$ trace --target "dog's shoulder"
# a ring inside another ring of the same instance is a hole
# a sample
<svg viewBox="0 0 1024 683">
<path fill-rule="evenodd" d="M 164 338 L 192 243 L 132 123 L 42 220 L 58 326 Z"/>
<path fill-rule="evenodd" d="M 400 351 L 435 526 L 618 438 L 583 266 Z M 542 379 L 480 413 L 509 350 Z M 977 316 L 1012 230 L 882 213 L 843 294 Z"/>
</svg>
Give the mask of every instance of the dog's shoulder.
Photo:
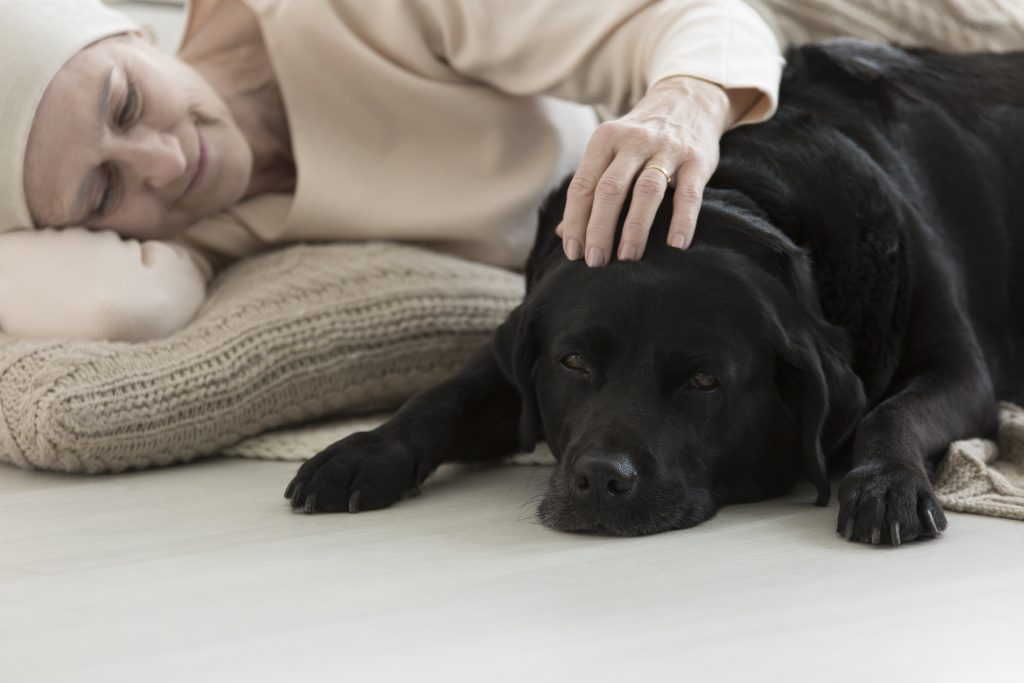
<svg viewBox="0 0 1024 683">
<path fill-rule="evenodd" d="M 943 110 L 955 119 L 967 123 L 974 121 L 980 112 L 997 105 L 1024 106 L 1024 90 L 1019 87 L 1024 74 L 1024 52 L 956 54 L 926 48 L 874 43 L 854 38 L 844 37 L 790 48 L 786 54 L 787 65 L 782 78 L 780 98 L 793 105 L 795 110 L 810 108 L 823 111 L 852 104 L 861 113 L 875 108 L 888 118 L 902 107 L 924 106 Z"/>
<path fill-rule="evenodd" d="M 722 161 L 710 184 L 711 193 L 728 198 L 727 203 L 748 212 L 755 205 L 765 220 L 807 254 L 822 312 L 828 322 L 849 331 L 856 371 L 865 378 L 869 395 L 878 388 L 871 377 L 884 377 L 895 361 L 901 321 L 906 315 L 908 273 L 907 252 L 911 229 L 903 214 L 905 210 L 902 189 L 867 148 L 880 134 L 873 120 L 865 118 L 859 121 L 852 115 L 836 126 L 830 117 L 809 117 L 785 126 L 775 124 L 758 130 L 738 131 L 723 142 Z M 737 193 L 747 199 L 743 204 L 735 201 Z M 698 223 L 698 239 L 707 226 Z"/>
<path fill-rule="evenodd" d="M 893 45 L 871 43 L 851 37 L 842 37 L 791 48 L 786 53 L 787 67 L 786 78 L 804 78 L 820 81 L 824 75 L 833 83 L 838 79 L 848 79 L 855 82 L 864 83 L 895 82 L 916 68 L 917 62 L 911 53 L 904 49 Z"/>
</svg>

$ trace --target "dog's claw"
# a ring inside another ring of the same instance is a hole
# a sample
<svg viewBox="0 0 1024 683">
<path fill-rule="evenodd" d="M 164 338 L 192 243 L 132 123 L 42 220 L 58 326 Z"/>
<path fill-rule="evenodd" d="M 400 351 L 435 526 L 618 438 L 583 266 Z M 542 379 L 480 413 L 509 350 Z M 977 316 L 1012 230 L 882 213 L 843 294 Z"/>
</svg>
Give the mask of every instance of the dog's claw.
<svg viewBox="0 0 1024 683">
<path fill-rule="evenodd" d="M 845 538 L 848 540 L 852 540 L 854 531 L 854 521 L 851 517 L 847 522 L 845 532 Z"/>
<path fill-rule="evenodd" d="M 881 540 L 881 531 L 880 527 L 874 527 L 871 534 L 871 542 L 874 546 L 880 544 Z"/>
<path fill-rule="evenodd" d="M 296 508 L 300 507 L 301 496 L 303 487 L 301 483 L 296 483 L 290 497 L 290 502 L 292 507 Z"/>
<path fill-rule="evenodd" d="M 931 535 L 936 537 L 942 534 L 941 533 L 936 524 L 933 514 L 931 510 L 926 510 L 927 524 L 929 532 Z"/>
<path fill-rule="evenodd" d="M 348 512 L 354 514 L 359 512 L 360 493 L 361 492 L 357 490 L 351 494 L 348 503 Z"/>
<path fill-rule="evenodd" d="M 900 522 L 898 521 L 892 521 L 890 527 L 890 540 L 893 547 L 901 545 Z"/>
<path fill-rule="evenodd" d="M 316 498 L 316 494 L 314 493 L 309 496 L 306 500 L 303 509 L 306 514 L 312 513 L 316 510 L 315 506 Z"/>
</svg>

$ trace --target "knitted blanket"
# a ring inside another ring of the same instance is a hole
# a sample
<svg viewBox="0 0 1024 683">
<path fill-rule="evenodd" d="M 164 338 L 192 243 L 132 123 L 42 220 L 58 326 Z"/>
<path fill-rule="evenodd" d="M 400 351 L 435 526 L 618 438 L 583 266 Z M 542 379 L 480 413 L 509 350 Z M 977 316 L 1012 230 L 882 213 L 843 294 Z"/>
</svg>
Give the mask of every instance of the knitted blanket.
<svg viewBox="0 0 1024 683">
<path fill-rule="evenodd" d="M 293 246 L 240 261 L 218 277 L 202 310 L 186 328 L 168 338 L 137 344 L 19 339 L 0 334 L 0 460 L 19 466 L 78 473 L 113 472 L 167 464 L 213 454 L 266 430 L 353 411 L 393 409 L 411 395 L 455 373 L 523 296 L 521 275 L 414 247 L 377 243 Z"/>
<path fill-rule="evenodd" d="M 997 441 L 974 439 L 956 442 L 952 445 L 935 481 L 936 489 L 943 507 L 955 511 L 1010 518 L 1024 521 L 1024 409 L 1012 403 L 1001 403 Z"/>
</svg>

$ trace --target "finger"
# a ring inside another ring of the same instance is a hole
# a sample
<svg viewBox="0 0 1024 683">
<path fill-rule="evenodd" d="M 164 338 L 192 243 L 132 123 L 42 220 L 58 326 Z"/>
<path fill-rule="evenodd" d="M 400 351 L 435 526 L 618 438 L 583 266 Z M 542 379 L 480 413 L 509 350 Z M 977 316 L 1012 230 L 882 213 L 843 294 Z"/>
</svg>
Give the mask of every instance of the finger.
<svg viewBox="0 0 1024 683">
<path fill-rule="evenodd" d="M 603 174 L 596 187 L 585 238 L 585 258 L 588 266 L 595 267 L 605 265 L 610 258 L 616 230 L 625 200 L 631 191 L 640 166 L 642 162 L 641 158 L 620 153 Z"/>
<path fill-rule="evenodd" d="M 614 151 L 609 140 L 595 133 L 587 147 L 584 157 L 569 185 L 566 197 L 566 204 L 562 220 L 556 231 L 560 230 L 565 254 L 571 260 L 578 260 L 583 254 L 587 226 L 590 216 L 597 184 L 614 157 Z"/>
<path fill-rule="evenodd" d="M 662 162 L 653 162 L 642 170 L 633 187 L 631 203 L 625 220 L 618 250 L 618 259 L 623 260 L 639 260 L 643 255 L 651 226 L 664 197 L 668 184 L 668 180 L 665 174 L 653 166 L 668 170 L 671 178 L 673 165 Z"/>
<path fill-rule="evenodd" d="M 698 160 L 691 160 L 682 166 L 676 174 L 676 185 L 673 197 L 673 215 L 669 226 L 668 242 L 672 247 L 688 248 L 692 242 L 704 189 L 711 175 L 706 164 Z"/>
</svg>

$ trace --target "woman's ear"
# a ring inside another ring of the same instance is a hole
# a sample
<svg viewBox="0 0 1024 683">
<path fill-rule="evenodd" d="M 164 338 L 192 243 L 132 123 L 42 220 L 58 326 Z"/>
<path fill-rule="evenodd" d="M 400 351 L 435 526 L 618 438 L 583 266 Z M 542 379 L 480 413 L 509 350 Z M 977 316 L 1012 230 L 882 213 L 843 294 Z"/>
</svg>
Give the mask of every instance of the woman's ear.
<svg viewBox="0 0 1024 683">
<path fill-rule="evenodd" d="M 539 345 L 536 338 L 535 327 L 532 321 L 532 308 L 527 300 L 518 306 L 499 327 L 494 335 L 493 348 L 497 362 L 504 375 L 518 391 L 522 399 L 519 430 L 520 448 L 526 452 L 532 452 L 540 435 L 540 427 L 541 423 L 534 384 L 534 375 L 537 363 Z"/>
</svg>

